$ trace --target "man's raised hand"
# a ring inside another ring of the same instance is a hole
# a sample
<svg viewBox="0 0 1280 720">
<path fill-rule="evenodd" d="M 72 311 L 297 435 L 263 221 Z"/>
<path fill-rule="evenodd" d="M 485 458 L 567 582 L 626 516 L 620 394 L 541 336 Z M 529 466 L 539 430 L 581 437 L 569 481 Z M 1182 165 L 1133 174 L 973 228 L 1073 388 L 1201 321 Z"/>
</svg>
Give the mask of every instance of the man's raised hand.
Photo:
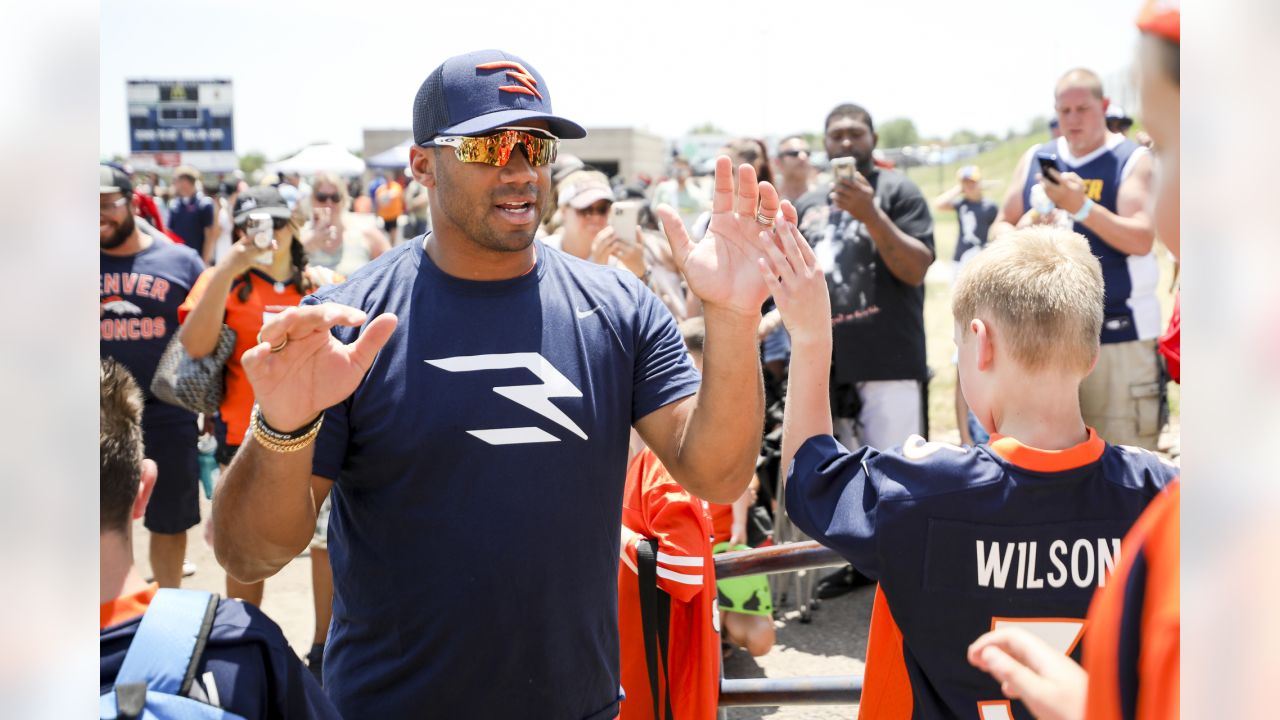
<svg viewBox="0 0 1280 720">
<path fill-rule="evenodd" d="M 707 232 L 700 242 L 693 243 L 674 209 L 666 205 L 659 206 L 658 211 L 677 267 L 683 274 L 690 288 L 706 305 L 723 308 L 742 315 L 759 315 L 760 308 L 769 292 L 757 268 L 757 261 L 764 256 L 766 242 L 760 236 L 761 231 L 770 229 L 774 222 L 784 220 L 793 224 L 797 221 L 795 208 L 788 201 L 780 201 L 776 190 L 769 182 L 758 183 L 753 167 L 745 164 L 737 168 L 737 189 L 735 193 L 732 163 L 726 155 L 716 161 L 712 217 Z M 771 221 L 762 224 L 760 217 Z"/>
<path fill-rule="evenodd" d="M 368 316 L 363 311 L 335 303 L 289 308 L 266 323 L 259 334 L 257 345 L 244 353 L 241 360 L 263 417 L 272 427 L 285 432 L 304 426 L 329 407 L 346 399 L 356 388 L 378 353 L 390 337 L 398 322 L 395 315 L 386 312 L 372 320 L 354 342 L 345 345 L 331 334 L 331 329 L 339 325 L 358 327 L 365 324 Z"/>
</svg>

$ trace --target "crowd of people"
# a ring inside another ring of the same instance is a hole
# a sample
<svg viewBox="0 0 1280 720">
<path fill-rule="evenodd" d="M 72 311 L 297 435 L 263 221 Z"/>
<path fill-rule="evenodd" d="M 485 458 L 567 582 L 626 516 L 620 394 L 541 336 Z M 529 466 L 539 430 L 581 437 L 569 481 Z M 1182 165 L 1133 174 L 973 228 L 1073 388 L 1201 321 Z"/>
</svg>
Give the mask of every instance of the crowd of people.
<svg viewBox="0 0 1280 720">
<path fill-rule="evenodd" d="M 1177 255 L 1178 12 L 1159 5 L 1140 18 L 1146 144 L 1130 141 L 1095 72 L 1072 68 L 1052 88 L 1060 135 L 1025 151 L 999 204 L 984 196 L 981 167 L 961 167 L 955 186 L 928 200 L 910 178 L 879 159 L 872 112 L 844 102 L 819 119 L 829 167 L 815 169 L 805 135 L 728 142 L 706 183 L 677 155 L 663 180 L 612 178 L 558 149 L 587 131 L 552 110 L 549 85 L 529 62 L 498 50 L 450 57 L 417 90 L 409 168 L 362 185 L 334 174 L 207 178 L 180 166 L 169 182 L 110 163 L 100 166 L 102 417 L 102 685 L 104 716 L 170 692 L 137 672 L 157 627 L 180 605 L 188 531 L 200 524 L 200 435 L 216 437 L 218 478 L 206 530 L 234 602 L 206 597 L 205 642 L 187 649 L 194 676 L 176 694 L 248 717 L 407 716 L 593 718 L 712 718 L 723 658 L 739 647 L 758 657 L 775 645 L 774 602 L 762 576 L 716 581 L 713 554 L 770 543 L 777 514 L 848 560 L 813 590 L 824 599 L 876 582 L 861 708 L 864 717 L 1165 717 L 1177 694 L 1176 468 L 1155 453 L 1175 332 L 1162 337 L 1155 239 Z M 924 280 L 936 255 L 933 212 L 956 214 L 954 326 L 958 444 L 929 439 Z M 304 669 L 260 606 L 265 580 L 309 549 L 316 631 Z M 217 411 L 198 412 L 158 399 L 152 381 L 174 343 L 190 367 L 222 354 Z M 130 525 L 142 517 L 154 583 L 133 568 Z"/>
</svg>

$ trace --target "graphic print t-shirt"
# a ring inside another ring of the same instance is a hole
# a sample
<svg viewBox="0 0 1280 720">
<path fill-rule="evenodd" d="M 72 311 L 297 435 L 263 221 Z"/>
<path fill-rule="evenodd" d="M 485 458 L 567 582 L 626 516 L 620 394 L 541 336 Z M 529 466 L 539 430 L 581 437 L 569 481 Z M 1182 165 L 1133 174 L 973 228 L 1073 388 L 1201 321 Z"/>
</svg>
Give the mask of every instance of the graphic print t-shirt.
<svg viewBox="0 0 1280 720">
<path fill-rule="evenodd" d="M 954 262 L 962 262 L 970 252 L 984 248 L 987 243 L 990 228 L 998 215 L 998 209 L 994 202 L 984 198 L 975 202 L 962 197 L 954 203 L 959 227 L 959 234 L 953 257 Z"/>
<path fill-rule="evenodd" d="M 828 199 L 833 187 L 828 184 L 801 197 L 797 204 L 799 228 L 814 250 L 827 278 L 833 317 L 833 383 L 839 385 L 875 380 L 923 379 L 926 375 L 923 317 L 924 289 L 901 282 L 885 266 L 866 227 L 849 214 L 835 207 Z M 921 241 L 933 252 L 933 220 L 925 200 L 913 182 L 897 171 L 878 170 L 867 178 L 875 189 L 876 203 L 900 230 Z"/>
<path fill-rule="evenodd" d="M 204 268 L 199 256 L 190 248 L 165 241 L 153 241 L 149 247 L 132 256 L 122 257 L 100 253 L 100 356 L 114 358 L 126 366 L 144 393 L 147 422 L 194 421 L 194 415 L 183 409 L 158 401 L 149 390 L 160 358 L 170 339 L 179 330 L 178 310 Z"/>
<path fill-rule="evenodd" d="M 371 316 L 393 311 L 400 323 L 352 397 L 328 410 L 315 452 L 314 473 L 334 481 L 328 545 L 335 578 L 334 624 L 326 650 L 325 687 L 341 711 L 351 716 L 411 717 L 427 707 L 439 717 L 502 717 L 514 710 L 529 718 L 613 718 L 619 697 L 617 578 L 621 507 L 630 425 L 657 409 L 695 392 L 699 382 L 670 312 L 632 274 L 582 261 L 537 243 L 537 265 L 524 276 L 490 283 L 458 279 L 441 271 L 416 241 L 384 253 L 341 285 L 310 296 L 303 304 L 332 301 L 362 309 Z M 334 333 L 346 343 L 355 338 L 356 329 L 338 328 Z"/>
</svg>

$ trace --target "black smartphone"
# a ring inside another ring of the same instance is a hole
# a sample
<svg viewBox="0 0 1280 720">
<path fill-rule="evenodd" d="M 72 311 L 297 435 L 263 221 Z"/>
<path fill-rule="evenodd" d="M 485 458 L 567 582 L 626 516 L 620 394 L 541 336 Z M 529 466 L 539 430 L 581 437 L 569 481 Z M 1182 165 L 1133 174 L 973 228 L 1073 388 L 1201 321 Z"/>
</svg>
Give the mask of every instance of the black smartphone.
<svg viewBox="0 0 1280 720">
<path fill-rule="evenodd" d="M 1041 170 L 1042 177 L 1049 182 L 1057 184 L 1057 177 L 1060 171 L 1057 164 L 1057 158 L 1055 154 L 1049 153 L 1037 153 L 1036 158 Z"/>
</svg>

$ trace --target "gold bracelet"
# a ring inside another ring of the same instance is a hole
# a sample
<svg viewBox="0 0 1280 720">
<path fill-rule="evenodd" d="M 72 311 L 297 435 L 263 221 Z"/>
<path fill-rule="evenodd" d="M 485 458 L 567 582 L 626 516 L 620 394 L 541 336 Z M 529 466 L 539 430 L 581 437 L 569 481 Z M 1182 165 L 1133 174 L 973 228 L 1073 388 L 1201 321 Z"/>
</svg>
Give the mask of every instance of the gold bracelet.
<svg viewBox="0 0 1280 720">
<path fill-rule="evenodd" d="M 275 438 L 264 428 L 261 414 L 255 407 L 252 417 L 251 425 L 253 436 L 256 442 L 263 447 L 274 452 L 283 453 L 289 453 L 299 451 L 312 444 L 322 425 L 323 414 L 306 433 L 294 439 L 283 441 Z"/>
</svg>

